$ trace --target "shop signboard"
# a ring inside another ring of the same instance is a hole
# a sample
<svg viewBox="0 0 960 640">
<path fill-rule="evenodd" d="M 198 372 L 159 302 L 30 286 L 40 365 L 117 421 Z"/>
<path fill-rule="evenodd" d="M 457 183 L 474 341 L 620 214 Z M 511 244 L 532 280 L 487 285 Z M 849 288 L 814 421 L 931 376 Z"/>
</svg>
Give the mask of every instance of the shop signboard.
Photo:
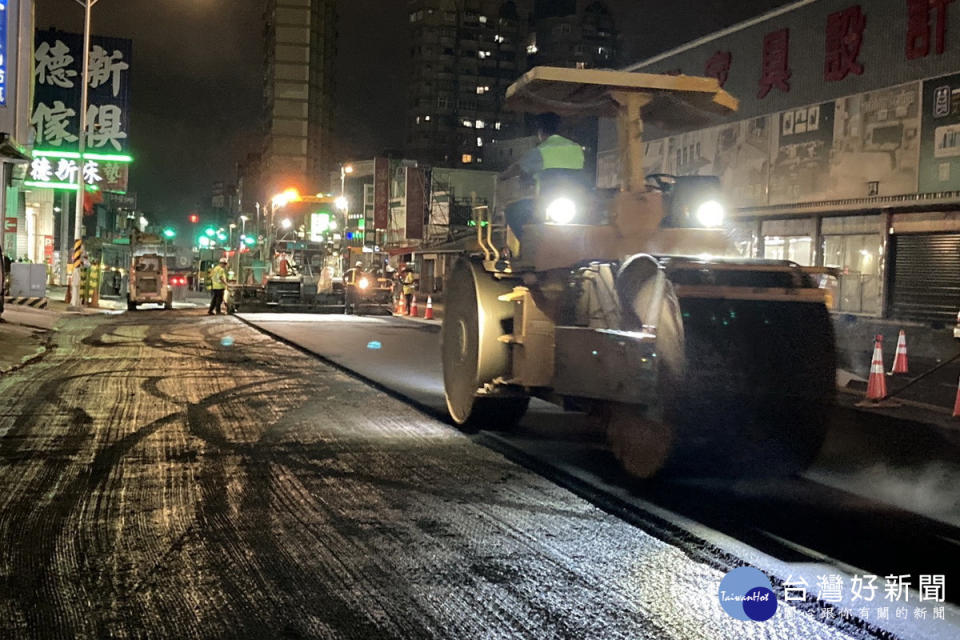
<svg viewBox="0 0 960 640">
<path fill-rule="evenodd" d="M 919 192 L 935 192 L 957 190 L 960 179 L 960 73 L 924 81 L 923 86 L 923 109 L 919 167 Z"/>
<path fill-rule="evenodd" d="M 31 123 L 34 129 L 36 149 L 43 150 L 77 151 L 79 139 L 83 39 L 81 35 L 53 30 L 44 30 L 36 32 L 34 56 L 35 97 Z M 132 41 L 127 39 L 95 37 L 91 40 L 87 119 L 86 149 L 104 154 L 110 153 L 125 154 L 128 149 L 130 64 L 132 55 Z"/>
</svg>

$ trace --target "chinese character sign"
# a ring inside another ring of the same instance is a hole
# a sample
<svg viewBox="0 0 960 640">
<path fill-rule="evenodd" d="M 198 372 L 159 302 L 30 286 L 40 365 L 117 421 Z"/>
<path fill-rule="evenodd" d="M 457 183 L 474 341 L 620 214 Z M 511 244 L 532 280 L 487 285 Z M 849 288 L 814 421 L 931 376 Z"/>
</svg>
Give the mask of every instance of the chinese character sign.
<svg viewBox="0 0 960 640">
<path fill-rule="evenodd" d="M 826 47 L 824 69 L 824 80 L 829 81 L 838 81 L 843 79 L 849 74 L 859 75 L 863 73 L 864 67 L 858 60 L 863 38 L 863 34 L 866 24 L 866 18 L 859 5 L 855 5 L 831 14 L 827 17 L 826 34 Z"/>
<path fill-rule="evenodd" d="M 713 77 L 717 79 L 720 87 L 723 87 L 728 79 L 732 61 L 732 53 L 729 51 L 717 51 L 708 60 L 705 66 L 704 75 L 708 77 Z"/>
<path fill-rule="evenodd" d="M 27 171 L 29 180 L 35 186 L 48 186 L 52 188 L 74 188 L 80 174 L 88 186 L 107 191 L 125 192 L 127 188 L 128 174 L 128 164 L 123 161 L 96 160 L 88 159 L 82 161 L 72 157 L 61 157 L 53 153 L 45 151 L 33 158 Z"/>
<path fill-rule="evenodd" d="M 35 89 L 35 100 L 31 121 L 34 129 L 36 148 L 70 151 L 77 149 L 80 133 L 80 113 L 82 62 L 82 39 L 80 35 L 51 30 L 36 32 L 34 73 Z M 132 45 L 130 40 L 113 38 L 93 38 L 89 58 L 87 125 L 85 145 L 88 150 L 103 153 L 126 152 L 128 135 L 129 75 Z"/>
<path fill-rule="evenodd" d="M 765 34 L 762 47 L 760 87 L 757 95 L 758 99 L 763 99 L 773 87 L 785 93 L 790 91 L 789 80 L 791 76 L 791 71 L 789 67 L 789 29 L 785 28 Z"/>
<path fill-rule="evenodd" d="M 926 57 L 930 53 L 931 31 L 930 19 L 932 13 L 936 11 L 935 36 L 935 50 L 938 55 L 944 53 L 946 30 L 947 6 L 954 0 L 906 0 L 907 8 L 907 24 L 906 57 L 909 60 Z"/>
</svg>

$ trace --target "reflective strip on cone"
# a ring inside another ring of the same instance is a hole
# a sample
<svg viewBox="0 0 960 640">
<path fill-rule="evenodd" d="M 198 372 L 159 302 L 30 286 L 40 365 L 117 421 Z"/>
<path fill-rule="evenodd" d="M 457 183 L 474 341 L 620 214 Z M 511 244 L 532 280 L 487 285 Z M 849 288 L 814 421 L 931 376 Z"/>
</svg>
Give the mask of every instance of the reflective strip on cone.
<svg viewBox="0 0 960 640">
<path fill-rule="evenodd" d="M 882 399 L 887 395 L 886 382 L 886 376 L 883 363 L 882 346 L 882 336 L 877 336 L 871 366 L 866 395 L 866 399 L 877 400 Z"/>
</svg>

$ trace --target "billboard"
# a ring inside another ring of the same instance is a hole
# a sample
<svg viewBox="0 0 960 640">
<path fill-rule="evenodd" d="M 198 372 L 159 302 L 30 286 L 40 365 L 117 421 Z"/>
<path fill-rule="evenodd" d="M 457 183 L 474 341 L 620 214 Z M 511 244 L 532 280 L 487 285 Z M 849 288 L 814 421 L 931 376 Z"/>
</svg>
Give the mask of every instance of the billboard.
<svg viewBox="0 0 960 640">
<path fill-rule="evenodd" d="M 424 231 L 424 221 L 427 213 L 426 206 L 426 188 L 424 170 L 413 167 L 406 167 L 406 218 L 405 239 L 423 239 Z"/>
<path fill-rule="evenodd" d="M 919 192 L 933 192 L 955 190 L 960 178 L 960 73 L 929 80 L 923 82 L 922 99 L 923 121 L 922 125 L 919 164 Z"/>
<path fill-rule="evenodd" d="M 82 60 L 82 35 L 54 30 L 36 32 L 34 73 L 35 95 L 31 121 L 34 131 L 36 148 L 43 150 L 76 151 L 79 143 Z M 111 153 L 124 154 L 128 151 L 130 63 L 132 55 L 132 41 L 127 39 L 94 37 L 91 41 L 89 68 L 86 149 L 104 154 Z"/>
</svg>

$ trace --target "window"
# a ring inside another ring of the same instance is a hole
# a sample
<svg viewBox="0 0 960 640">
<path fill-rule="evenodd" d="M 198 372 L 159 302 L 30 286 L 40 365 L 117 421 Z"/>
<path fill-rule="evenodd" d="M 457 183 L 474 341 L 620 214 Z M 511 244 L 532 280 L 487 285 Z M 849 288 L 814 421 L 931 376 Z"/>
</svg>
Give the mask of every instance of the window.
<svg viewBox="0 0 960 640">
<path fill-rule="evenodd" d="M 494 42 L 501 44 L 505 42 L 507 40 L 500 34 L 496 34 L 494 37 Z"/>
<path fill-rule="evenodd" d="M 473 158 L 472 154 L 468 154 L 464 153 L 466 154 L 462 154 L 461 161 L 464 164 L 469 164 L 473 162 Z"/>
<path fill-rule="evenodd" d="M 478 86 L 476 87 L 476 91 L 477 95 L 482 95 L 490 91 L 490 87 L 486 85 L 482 85 L 484 86 Z"/>
<path fill-rule="evenodd" d="M 463 126 L 466 127 L 472 128 L 473 126 L 473 122 L 469 120 L 463 120 L 462 123 Z"/>
<path fill-rule="evenodd" d="M 478 19 L 481 24 L 486 24 L 487 22 L 487 17 L 483 15 L 480 15 Z"/>
<path fill-rule="evenodd" d="M 477 147 L 482 147 L 484 143 L 483 138 L 481 137 L 477 137 L 476 141 Z"/>
<path fill-rule="evenodd" d="M 586 67 L 586 63 L 581 61 L 577 61 L 575 64 L 577 69 L 585 69 Z"/>
<path fill-rule="evenodd" d="M 790 260 L 802 266 L 812 266 L 812 257 L 813 239 L 809 236 L 766 236 L 764 240 L 764 258 L 778 260 Z"/>
<path fill-rule="evenodd" d="M 485 122 L 482 120 L 479 120 L 479 119 L 475 121 L 475 125 L 477 129 L 483 129 L 485 126 Z"/>
<path fill-rule="evenodd" d="M 844 312 L 880 314 L 880 264 L 882 256 L 882 234 L 852 234 L 850 235 L 825 235 L 823 239 L 823 266 L 839 268 L 841 272 L 839 280 L 839 290 L 836 301 L 836 309 Z"/>
<path fill-rule="evenodd" d="M 537 53 L 538 49 L 536 43 L 532 43 L 532 44 L 527 45 L 526 50 L 527 54 L 532 55 Z"/>
<path fill-rule="evenodd" d="M 502 125 L 501 124 L 499 121 L 495 123 L 494 127 L 496 130 L 500 130 Z"/>
<path fill-rule="evenodd" d="M 438 96 L 437 101 L 437 105 L 439 109 L 449 109 L 449 98 L 446 96 Z"/>
</svg>

